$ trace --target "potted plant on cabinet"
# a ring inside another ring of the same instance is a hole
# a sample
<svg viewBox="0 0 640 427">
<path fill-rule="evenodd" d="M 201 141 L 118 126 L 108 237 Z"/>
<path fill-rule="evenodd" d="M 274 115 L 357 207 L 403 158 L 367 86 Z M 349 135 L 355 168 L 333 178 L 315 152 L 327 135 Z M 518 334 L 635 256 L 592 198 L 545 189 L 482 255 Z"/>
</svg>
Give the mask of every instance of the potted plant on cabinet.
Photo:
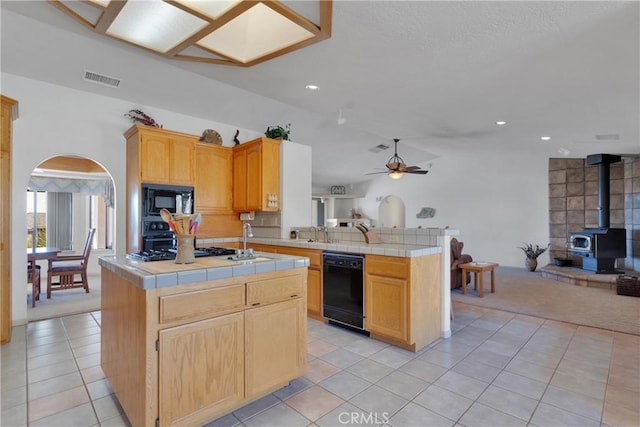
<svg viewBox="0 0 640 427">
<path fill-rule="evenodd" d="M 550 244 L 543 247 L 536 244 L 536 245 L 530 243 L 518 248 L 522 249 L 526 256 L 525 265 L 529 271 L 533 272 L 537 267 L 537 258 L 542 254 L 549 248 Z"/>
<path fill-rule="evenodd" d="M 289 140 L 291 124 L 289 122 L 285 127 L 279 126 L 269 126 L 266 131 L 265 134 L 266 137 L 274 139 Z"/>
</svg>

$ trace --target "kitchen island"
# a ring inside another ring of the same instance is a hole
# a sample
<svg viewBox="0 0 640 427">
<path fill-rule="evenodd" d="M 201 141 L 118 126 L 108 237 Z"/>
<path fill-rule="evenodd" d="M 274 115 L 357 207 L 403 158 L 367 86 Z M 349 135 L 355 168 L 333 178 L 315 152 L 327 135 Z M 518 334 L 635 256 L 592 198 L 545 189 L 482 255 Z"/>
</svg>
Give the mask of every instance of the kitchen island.
<svg viewBox="0 0 640 427">
<path fill-rule="evenodd" d="M 293 379 L 304 374 L 306 367 L 306 290 L 308 259 L 294 256 L 266 254 L 252 261 L 234 261 L 219 257 L 199 258 L 192 264 L 176 264 L 172 261 L 140 262 L 119 256 L 99 258 L 102 274 L 101 367 L 132 426 L 201 425 L 286 385 Z"/>
</svg>

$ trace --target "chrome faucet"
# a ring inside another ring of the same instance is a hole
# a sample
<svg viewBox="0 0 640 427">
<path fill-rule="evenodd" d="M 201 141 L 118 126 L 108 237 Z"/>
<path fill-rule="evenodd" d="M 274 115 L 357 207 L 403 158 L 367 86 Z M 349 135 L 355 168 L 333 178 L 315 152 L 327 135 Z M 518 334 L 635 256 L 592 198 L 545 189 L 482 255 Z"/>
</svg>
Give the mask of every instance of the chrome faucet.
<svg viewBox="0 0 640 427">
<path fill-rule="evenodd" d="M 327 227 L 323 226 L 319 226 L 315 229 L 323 234 L 323 241 L 324 243 L 328 243 L 328 232 Z M 317 233 L 316 236 L 316 241 L 320 241 L 317 238 Z"/>
<path fill-rule="evenodd" d="M 309 231 L 313 232 L 313 239 L 309 241 L 317 242 L 317 228 L 315 226 L 311 226 L 310 228 L 309 226 Z"/>
<path fill-rule="evenodd" d="M 242 255 L 245 256 L 247 255 L 247 237 L 253 237 L 253 235 L 250 223 L 244 221 L 243 226 L 243 250 Z"/>
</svg>

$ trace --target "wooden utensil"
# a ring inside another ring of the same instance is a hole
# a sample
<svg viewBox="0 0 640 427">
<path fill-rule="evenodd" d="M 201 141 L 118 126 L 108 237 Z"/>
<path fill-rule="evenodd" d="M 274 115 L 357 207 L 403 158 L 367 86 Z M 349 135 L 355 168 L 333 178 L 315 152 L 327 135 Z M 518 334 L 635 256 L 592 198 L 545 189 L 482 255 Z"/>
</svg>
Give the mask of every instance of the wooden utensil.
<svg viewBox="0 0 640 427">
<path fill-rule="evenodd" d="M 174 223 L 172 214 L 166 209 L 164 208 L 160 210 L 160 212 L 161 218 L 168 224 L 171 230 L 177 233 L 176 227 Z"/>
<path fill-rule="evenodd" d="M 196 234 L 197 230 L 197 228 L 202 219 L 202 217 L 200 213 L 197 213 L 193 219 L 192 219 L 190 227 L 190 233 L 192 234 Z"/>
</svg>

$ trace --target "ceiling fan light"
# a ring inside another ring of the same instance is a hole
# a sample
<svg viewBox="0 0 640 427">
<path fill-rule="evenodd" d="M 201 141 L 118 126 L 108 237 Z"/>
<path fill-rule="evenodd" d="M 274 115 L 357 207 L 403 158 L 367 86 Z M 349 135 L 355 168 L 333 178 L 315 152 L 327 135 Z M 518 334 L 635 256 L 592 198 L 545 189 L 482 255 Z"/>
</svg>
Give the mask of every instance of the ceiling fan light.
<svg viewBox="0 0 640 427">
<path fill-rule="evenodd" d="M 404 174 L 401 172 L 397 171 L 393 171 L 388 174 L 389 177 L 393 179 L 398 179 L 402 178 Z"/>
</svg>

